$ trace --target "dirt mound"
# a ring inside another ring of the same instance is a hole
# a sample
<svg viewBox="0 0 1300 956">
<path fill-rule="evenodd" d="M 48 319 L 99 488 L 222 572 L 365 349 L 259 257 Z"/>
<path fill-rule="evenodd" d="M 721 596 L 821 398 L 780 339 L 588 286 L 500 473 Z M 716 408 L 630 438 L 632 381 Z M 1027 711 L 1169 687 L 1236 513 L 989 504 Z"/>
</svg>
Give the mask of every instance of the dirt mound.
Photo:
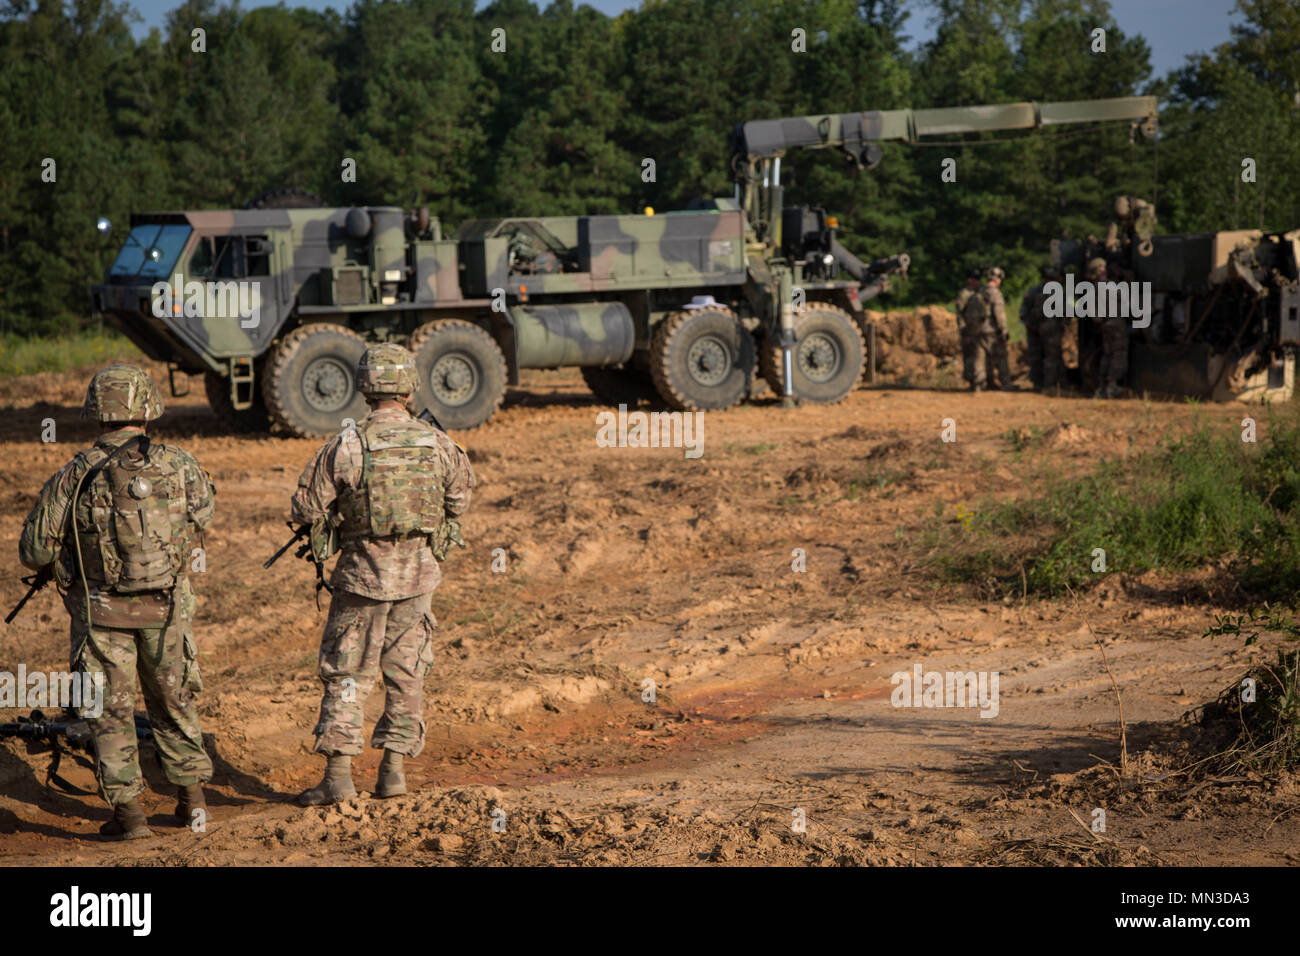
<svg viewBox="0 0 1300 956">
<path fill-rule="evenodd" d="M 257 827 L 251 835 L 269 849 L 289 848 L 422 864 L 463 865 L 521 864 L 626 865 L 657 858 L 678 862 L 850 865 L 854 866 L 899 862 L 875 833 L 795 832 L 788 813 L 753 807 L 731 816 L 713 810 L 685 811 L 623 803 L 576 812 L 520 802 L 521 795 L 485 786 L 436 789 L 386 801 L 356 798 L 340 805 L 309 811 L 297 819 Z"/>
<path fill-rule="evenodd" d="M 888 378 L 924 380 L 945 369 L 959 370 L 961 362 L 961 349 L 956 314 L 940 306 L 927 306 L 908 310 L 892 310 L 888 312 L 866 311 L 866 318 L 876 325 L 877 371 Z M 1014 376 L 1027 370 L 1024 342 L 1009 342 L 1008 347 L 1009 360 Z"/>
</svg>

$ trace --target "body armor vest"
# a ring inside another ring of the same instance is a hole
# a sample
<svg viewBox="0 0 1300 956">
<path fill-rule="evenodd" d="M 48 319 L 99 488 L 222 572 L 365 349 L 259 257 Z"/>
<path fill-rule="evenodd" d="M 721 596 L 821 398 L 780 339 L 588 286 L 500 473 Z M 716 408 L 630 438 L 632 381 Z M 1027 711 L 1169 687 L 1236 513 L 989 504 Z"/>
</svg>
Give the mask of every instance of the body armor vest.
<svg viewBox="0 0 1300 956">
<path fill-rule="evenodd" d="M 359 488 L 346 490 L 339 498 L 339 537 L 343 548 L 353 547 L 367 539 L 436 534 L 444 520 L 444 491 L 447 475 L 434 430 L 414 418 L 403 421 L 374 421 L 359 424 L 356 430 L 362 446 L 363 466 Z"/>
</svg>

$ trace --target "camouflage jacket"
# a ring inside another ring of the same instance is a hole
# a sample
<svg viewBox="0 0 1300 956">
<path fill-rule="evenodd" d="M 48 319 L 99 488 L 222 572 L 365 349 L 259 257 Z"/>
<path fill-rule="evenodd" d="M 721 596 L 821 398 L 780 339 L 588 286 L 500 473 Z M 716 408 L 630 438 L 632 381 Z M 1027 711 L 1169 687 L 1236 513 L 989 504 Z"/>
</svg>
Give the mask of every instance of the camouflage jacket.
<svg viewBox="0 0 1300 956">
<path fill-rule="evenodd" d="M 1034 328 L 1043 317 L 1042 309 L 1043 297 L 1043 284 L 1041 283 L 1027 290 L 1022 299 L 1020 310 L 1020 319 L 1027 329 Z"/>
<path fill-rule="evenodd" d="M 429 540 L 421 535 L 396 538 L 368 538 L 344 547 L 331 576 L 331 586 L 375 600 L 396 601 L 433 591 L 441 580 L 441 572 Z M 356 429 L 350 427 L 322 445 L 302 473 L 292 500 L 292 520 L 297 524 L 312 524 L 321 520 L 338 520 L 338 498 L 346 491 L 360 489 L 364 462 L 361 442 Z M 443 457 L 447 479 L 442 493 L 447 520 L 454 520 L 468 510 L 475 478 L 466 452 L 442 432 L 431 428 Z M 398 422 L 415 421 L 406 410 L 382 409 L 373 411 L 358 427 L 377 421 Z"/>
<path fill-rule="evenodd" d="M 1005 302 L 1000 288 L 995 288 L 987 285 L 980 291 L 988 304 L 991 321 L 998 332 L 1005 336 L 1008 331 L 1008 325 Z"/>
<path fill-rule="evenodd" d="M 33 570 L 52 569 L 70 611 L 75 614 L 84 604 L 69 512 L 76 485 L 93 464 L 88 450 L 78 454 L 46 482 L 22 528 L 19 545 L 19 557 L 23 564 Z M 174 446 L 151 443 L 150 456 L 165 455 L 184 476 L 186 529 L 194 541 L 211 524 L 215 507 L 215 490 L 207 473 L 192 455 Z M 118 594 L 89 580 L 96 623 L 111 627 L 114 619 L 152 619 L 160 606 L 165 610 L 169 603 L 160 604 L 157 594 Z M 133 428 L 121 428 L 103 432 L 94 447 L 101 452 L 110 452 L 142 432 Z M 190 593 L 183 566 L 177 582 L 185 595 Z"/>
</svg>

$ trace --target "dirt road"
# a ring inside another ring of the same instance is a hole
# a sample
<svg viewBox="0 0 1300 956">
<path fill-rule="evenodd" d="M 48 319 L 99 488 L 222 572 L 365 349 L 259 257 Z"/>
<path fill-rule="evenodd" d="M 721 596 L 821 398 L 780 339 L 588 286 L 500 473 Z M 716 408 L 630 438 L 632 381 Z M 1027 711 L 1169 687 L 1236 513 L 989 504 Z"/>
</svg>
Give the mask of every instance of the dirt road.
<svg viewBox="0 0 1300 956">
<path fill-rule="evenodd" d="M 458 436 L 470 449 L 480 479 L 462 550 L 452 556 L 433 606 L 442 628 L 428 688 L 428 747 L 408 765 L 411 796 L 303 812 L 288 800 L 320 775 L 310 736 L 320 697 L 314 664 L 321 625 L 308 566 L 285 559 L 268 573 L 259 566 L 284 537 L 287 500 L 315 442 L 223 435 L 199 398 L 172 399 L 157 432 L 196 453 L 218 483 L 218 518 L 207 538 L 206 572 L 197 575 L 205 737 L 218 766 L 205 834 L 164 825 L 174 801 L 154 761 L 145 759 L 156 839 L 124 845 L 99 842 L 95 831 L 108 812 L 97 796 L 66 796 L 42 786 L 49 755 L 0 742 L 0 861 L 8 864 L 507 863 L 633 864 L 732 863 L 882 864 L 1079 863 L 1251 864 L 1300 862 L 1298 783 L 1227 779 L 1190 789 L 1167 774 L 1191 734 L 1181 719 L 1271 650 L 1200 638 L 1215 609 L 1213 576 L 1112 578 L 1074 601 L 985 602 L 974 591 L 940 584 L 918 561 L 926 529 L 986 495 L 1031 495 L 1047 472 L 1084 470 L 1202 422 L 1235 429 L 1246 408 L 894 388 L 860 390 L 842 405 L 781 411 L 771 399 L 704 416 L 703 454 L 596 446 L 596 405 L 575 372 L 535 373 L 488 426 Z M 70 373 L 0 382 L 0 603 L 8 607 L 22 595 L 15 545 L 22 520 L 42 482 L 94 434 L 76 415 L 86 377 Z M 66 618 L 55 594 L 45 591 L 2 636 L 0 670 L 66 667 Z M 998 673 L 996 715 L 971 707 L 893 707 L 891 674 L 923 670 Z M 1129 750 L 1149 772 L 1120 781 L 1117 694 L 1103 665 L 1099 637 L 1122 698 Z M 358 758 L 358 786 L 372 786 L 377 752 Z M 65 777 L 93 790 L 92 771 L 64 760 Z M 1014 435 L 1035 428 L 1047 436 L 1027 451 Z M 39 441 L 45 418 L 57 422 L 57 443 Z M 943 419 L 953 419 L 957 441 L 940 441 Z M 1153 743 L 1175 756 L 1141 755 Z M 650 678 L 657 700 L 641 700 Z"/>
</svg>

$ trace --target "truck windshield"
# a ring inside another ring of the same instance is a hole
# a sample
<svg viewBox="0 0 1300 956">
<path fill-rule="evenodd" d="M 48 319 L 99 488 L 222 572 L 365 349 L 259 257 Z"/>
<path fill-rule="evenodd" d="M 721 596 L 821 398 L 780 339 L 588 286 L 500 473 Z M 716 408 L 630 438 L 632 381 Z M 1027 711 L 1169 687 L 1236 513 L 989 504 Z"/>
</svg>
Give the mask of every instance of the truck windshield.
<svg viewBox="0 0 1300 956">
<path fill-rule="evenodd" d="M 190 226 L 178 224 L 145 224 L 134 227 L 109 271 L 112 278 L 137 278 L 157 279 L 166 278 L 192 230 Z"/>
</svg>

